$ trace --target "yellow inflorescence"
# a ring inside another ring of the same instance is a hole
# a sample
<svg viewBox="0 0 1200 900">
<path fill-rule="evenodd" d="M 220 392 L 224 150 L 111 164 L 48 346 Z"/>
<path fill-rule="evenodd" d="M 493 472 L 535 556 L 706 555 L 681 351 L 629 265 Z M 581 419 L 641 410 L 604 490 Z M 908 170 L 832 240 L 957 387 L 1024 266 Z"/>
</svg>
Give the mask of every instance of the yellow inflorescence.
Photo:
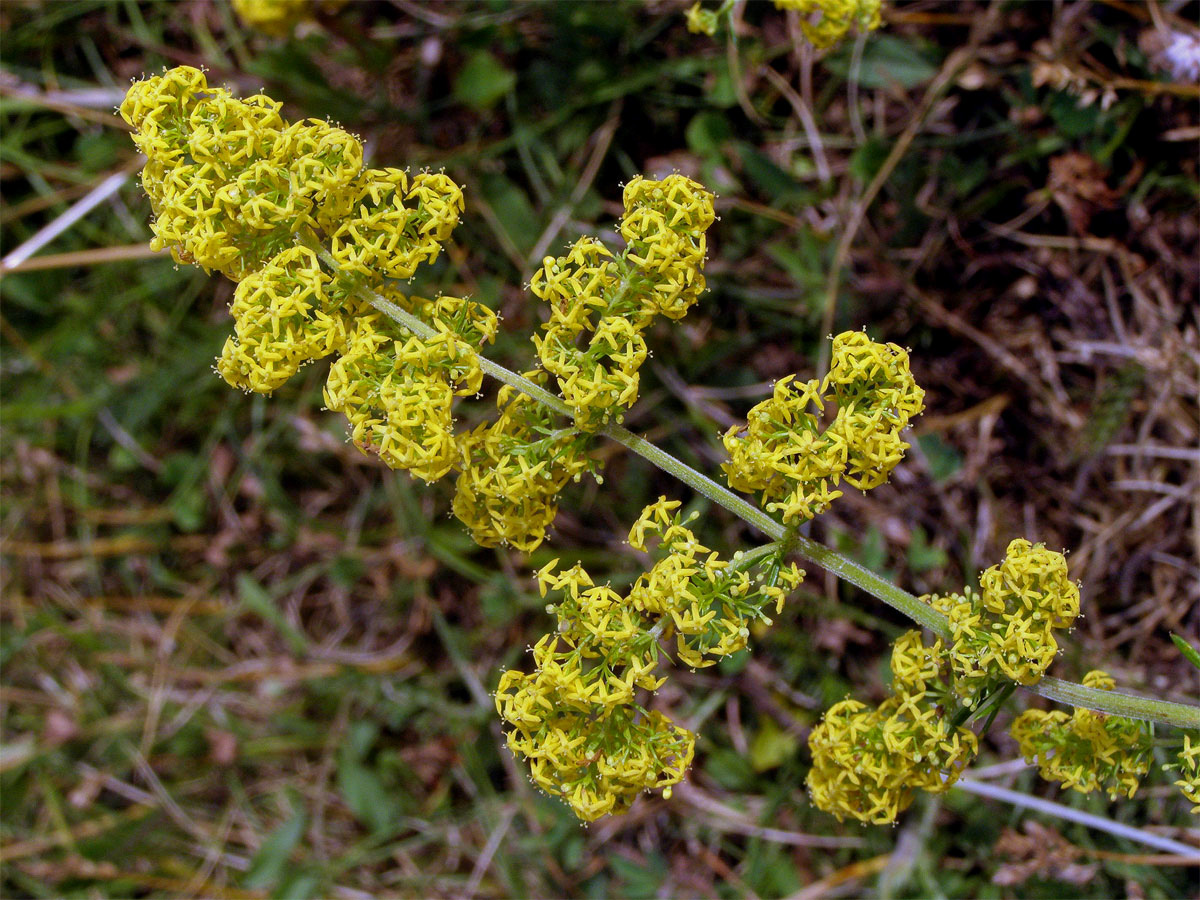
<svg viewBox="0 0 1200 900">
<path fill-rule="evenodd" d="M 330 408 L 347 414 L 356 445 L 428 481 L 443 477 L 463 461 L 453 433 L 452 400 L 479 391 L 481 376 L 475 349 L 495 337 L 495 313 L 469 301 L 444 296 L 433 301 L 404 297 L 392 280 L 410 278 L 419 264 L 435 260 L 463 210 L 462 190 L 444 174 L 363 168 L 361 143 L 349 133 L 316 119 L 288 124 L 279 114 L 279 104 L 263 95 L 238 100 L 222 89 L 209 87 L 201 70 L 182 66 L 133 85 L 121 107 L 121 114 L 136 130 L 134 140 L 148 158 L 142 178 L 156 216 L 152 246 L 170 249 L 175 259 L 218 270 L 238 282 L 231 310 L 236 326 L 217 363 L 217 370 L 232 386 L 267 394 L 279 388 L 306 362 L 336 354 L 324 395 Z M 437 328 L 437 336 L 421 340 L 372 310 L 359 294 L 365 286 Z M 328 269 L 298 234 L 326 239 L 334 262 Z"/>
<path fill-rule="evenodd" d="M 542 404 L 506 385 L 498 392 L 498 419 L 481 425 L 460 438 L 461 468 L 453 504 L 454 515 L 467 525 L 475 541 L 483 546 L 510 545 L 528 552 L 539 546 L 557 513 L 557 497 L 569 481 L 578 479 L 593 465 L 585 454 L 585 440 L 573 429 L 556 427 L 553 414 Z M 545 372 L 529 372 L 525 376 L 538 383 L 545 380 Z"/>
<path fill-rule="evenodd" d="M 701 3 L 697 0 L 685 13 L 688 32 L 696 34 L 703 34 L 709 36 L 715 35 L 719 24 L 718 17 L 715 11 L 705 10 L 701 7 Z"/>
<path fill-rule="evenodd" d="M 461 189 L 444 174 L 424 172 L 412 177 L 403 169 L 369 169 L 353 181 L 338 188 L 329 198 L 330 215 L 322 223 L 331 236 L 332 256 L 345 271 L 370 276 L 376 275 L 403 280 L 410 278 L 421 263 L 435 261 L 443 244 L 458 223 L 465 202 Z"/>
<path fill-rule="evenodd" d="M 841 820 L 848 816 L 870 824 L 889 824 L 911 803 L 916 790 L 938 793 L 952 786 L 977 752 L 977 737 L 968 729 L 952 725 L 943 706 L 952 693 L 949 657 L 939 640 L 925 648 L 918 631 L 909 631 L 895 643 L 892 656 L 893 694 L 876 708 L 852 699 L 832 706 L 808 738 L 813 763 L 806 782 L 815 805 Z"/>
<path fill-rule="evenodd" d="M 619 257 L 590 237 L 580 238 L 563 258 L 546 257 L 529 284 L 533 294 L 549 304 L 550 318 L 542 332 L 533 339 L 543 365 L 554 377 L 581 430 L 592 431 L 610 421 L 617 420 L 638 399 L 639 369 L 648 354 L 642 333 L 657 315 L 679 320 L 695 302 L 706 285 L 702 272 L 707 247 L 705 233 L 714 220 L 713 196 L 699 184 L 675 173 L 660 181 L 634 178 L 624 190 L 625 214 L 619 227 L 628 247 Z"/>
<path fill-rule="evenodd" d="M 232 7 L 244 24 L 273 36 L 287 36 L 299 22 L 312 19 L 318 11 L 332 13 L 345 6 L 348 0 L 232 0 Z"/>
<path fill-rule="evenodd" d="M 1176 768 L 1182 777 L 1173 784 L 1180 788 L 1184 796 L 1190 803 L 1194 804 L 1191 810 L 1193 814 L 1200 813 L 1200 735 L 1188 733 L 1184 737 L 1184 746 L 1178 757 L 1176 765 L 1163 768 Z"/>
<path fill-rule="evenodd" d="M 882 0 L 774 0 L 777 9 L 795 11 L 800 14 L 799 25 L 806 39 L 817 49 L 827 49 L 842 41 L 851 30 L 862 32 L 880 28 Z"/>
<path fill-rule="evenodd" d="M 133 140 L 148 158 L 142 179 L 156 214 L 154 246 L 170 249 L 177 260 L 220 271 L 237 281 L 262 268 L 281 251 L 294 246 L 296 231 L 315 227 L 331 236 L 335 257 L 345 268 L 372 279 L 409 277 L 419 262 L 436 258 L 441 244 L 457 223 L 462 207 L 462 191 L 443 174 L 422 173 L 410 179 L 398 169 L 362 169 L 362 146 L 354 136 L 319 119 L 288 123 L 279 115 L 279 103 L 261 95 L 239 100 L 223 89 L 209 87 L 201 70 L 179 67 L 133 85 L 121 106 L 122 117 L 137 130 Z"/>
<path fill-rule="evenodd" d="M 759 564 L 752 574 L 703 547 L 676 514 L 680 503 L 662 498 L 644 511 L 629 533 L 630 545 L 644 551 L 656 540 L 659 561 L 623 596 L 608 586 L 597 586 L 581 565 L 559 572 L 557 559 L 538 572 L 540 593 L 557 592 L 561 598 L 552 607 L 559 628 L 534 646 L 534 673 L 504 672 L 496 694 L 498 712 L 509 726 L 508 743 L 513 752 L 529 761 L 532 779 L 547 792 L 563 798 L 584 821 L 626 809 L 641 791 L 668 787 L 683 779 L 693 756 L 694 736 L 657 711 L 648 711 L 636 701 L 637 690 L 657 691 L 665 679 L 654 674 L 660 657 L 659 639 L 675 636 L 678 658 L 687 665 L 704 666 L 745 646 L 751 621 L 770 621 L 765 610 L 773 605 L 777 611 L 804 575 L 795 565 L 782 566 L 777 556 Z"/>
<path fill-rule="evenodd" d="M 288 124 L 280 117 L 278 103 L 261 95 L 239 100 L 221 88 L 209 88 L 203 73 L 191 67 L 180 67 L 132 85 L 119 111 L 136 130 L 134 141 L 148 157 L 142 180 L 155 213 L 153 248 L 169 248 L 176 260 L 218 270 L 237 281 L 262 268 L 272 258 L 295 243 L 294 232 L 315 223 L 316 211 L 331 191 L 351 181 L 362 168 L 362 146 L 355 137 L 322 121 L 312 120 Z"/>
<path fill-rule="evenodd" d="M 1012 722 L 1011 732 L 1026 760 L 1037 765 L 1043 779 L 1061 782 L 1064 786 L 1083 793 L 1104 789 L 1113 798 L 1120 795 L 1132 797 L 1136 791 L 1141 777 L 1149 770 L 1152 746 L 1149 726 L 1144 722 L 1077 707 L 1071 715 L 1058 711 L 1027 710 Z M 1115 682 L 1105 673 L 1096 669 L 1084 678 L 1085 685 L 1103 690 L 1112 690 Z"/>
<path fill-rule="evenodd" d="M 441 297 L 434 301 L 411 297 L 405 304 L 424 320 L 436 323 L 440 333 L 429 339 L 419 339 L 376 312 L 360 317 L 343 353 L 330 370 L 325 393 L 327 407 L 345 413 L 352 427 L 352 439 L 362 450 L 374 452 L 391 467 L 404 469 L 430 483 L 448 474 L 459 461 L 459 450 L 453 433 L 452 398 L 474 394 L 481 388 L 482 374 L 473 345 L 492 341 L 496 331 L 496 314 L 478 304 L 457 298 Z"/>
<path fill-rule="evenodd" d="M 290 247 L 267 261 L 263 268 L 247 274 L 237 286 L 230 311 L 235 321 L 235 334 L 228 338 L 217 364 L 217 370 L 231 385 L 250 391 L 269 393 L 281 386 L 306 362 L 344 351 L 356 317 L 363 312 L 364 304 L 344 296 L 338 296 L 314 252 L 304 247 Z"/>
<path fill-rule="evenodd" d="M 1004 562 L 985 571 L 981 577 L 981 591 L 929 597 L 931 604 L 947 615 L 951 629 L 956 683 L 960 696 L 970 697 L 1002 678 L 1028 686 L 1040 680 L 1059 650 L 1053 631 L 1070 627 L 1079 613 L 1079 588 L 1069 577 L 1064 555 L 1020 539 L 1010 542 Z"/>
<path fill-rule="evenodd" d="M 780 513 L 787 524 L 805 521 L 823 512 L 843 493 L 837 489 L 842 482 L 865 491 L 884 483 L 909 446 L 899 435 L 922 410 L 924 393 L 912 378 L 907 351 L 894 344 L 877 344 L 860 332 L 846 332 L 834 338 L 830 372 L 823 381 L 798 382 L 791 376 L 777 382 L 772 397 L 751 409 L 745 426 L 732 426 L 722 440 L 731 460 L 723 466 L 731 487 L 745 491 L 761 491 L 768 510 Z M 824 431 L 819 418 L 826 403 L 837 403 L 837 416 Z"/>
</svg>

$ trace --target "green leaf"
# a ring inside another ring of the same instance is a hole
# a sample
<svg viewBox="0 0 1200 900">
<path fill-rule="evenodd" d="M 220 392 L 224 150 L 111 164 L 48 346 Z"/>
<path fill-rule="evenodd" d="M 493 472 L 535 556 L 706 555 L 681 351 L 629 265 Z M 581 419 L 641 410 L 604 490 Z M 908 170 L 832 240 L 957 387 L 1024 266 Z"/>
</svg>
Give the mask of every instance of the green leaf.
<svg viewBox="0 0 1200 900">
<path fill-rule="evenodd" d="M 372 831 L 377 833 L 386 830 L 394 821 L 399 812 L 397 801 L 375 769 L 370 767 L 364 762 L 378 735 L 378 729 L 374 722 L 358 722 L 351 725 L 347 738 L 339 749 L 337 778 L 339 791 L 344 801 L 355 817 Z"/>
<path fill-rule="evenodd" d="M 857 556 L 864 566 L 880 574 L 887 574 L 887 550 L 882 533 L 877 526 L 871 525 L 859 545 Z"/>
<path fill-rule="evenodd" d="M 514 249 L 521 255 L 527 255 L 532 249 L 540 234 L 539 219 L 525 192 L 500 173 L 488 173 L 479 180 L 481 194 L 494 211 L 496 218 Z"/>
<path fill-rule="evenodd" d="M 317 896 L 322 884 L 322 880 L 319 874 L 310 869 L 301 868 L 288 874 L 272 892 L 272 896 L 278 900 L 305 900 Z"/>
<path fill-rule="evenodd" d="M 926 460 L 930 477 L 936 482 L 941 483 L 952 477 L 961 470 L 963 463 L 962 457 L 957 450 L 938 435 L 931 433 L 917 437 L 917 442 Z"/>
<path fill-rule="evenodd" d="M 270 594 L 249 575 L 243 573 L 238 575 L 236 582 L 238 596 L 243 606 L 275 627 L 284 638 L 293 652 L 298 655 L 307 653 L 307 641 L 303 634 L 290 623 L 281 612 Z"/>
<path fill-rule="evenodd" d="M 775 205 L 781 201 L 794 199 L 803 202 L 811 202 L 815 199 L 813 193 L 805 188 L 788 172 L 777 165 L 766 155 L 748 143 L 738 142 L 738 152 L 742 162 L 743 172 L 753 185 Z"/>
<path fill-rule="evenodd" d="M 748 760 L 741 754 L 730 748 L 717 748 L 709 753 L 705 767 L 705 772 L 727 790 L 737 791 L 746 790 L 754 781 L 754 772 Z"/>
<path fill-rule="evenodd" d="M 949 560 L 946 551 L 940 547 L 932 546 L 923 527 L 917 526 L 913 531 L 907 554 L 909 568 L 917 574 L 944 567 Z"/>
<path fill-rule="evenodd" d="M 369 752 L 377 739 L 379 729 L 377 724 L 372 721 L 360 721 L 350 725 L 347 739 L 341 750 L 355 760 L 363 760 Z"/>
<path fill-rule="evenodd" d="M 749 747 L 749 760 L 755 771 L 760 773 L 778 767 L 795 754 L 799 745 L 798 737 L 779 728 L 770 718 L 764 720 L 762 725 L 753 738 Z"/>
<path fill-rule="evenodd" d="M 298 844 L 306 828 L 307 816 L 303 809 L 298 809 L 292 817 L 268 836 L 252 859 L 242 882 L 244 888 L 254 890 L 270 888 L 278 883 L 283 875 L 292 852 Z"/>
<path fill-rule="evenodd" d="M 867 182 L 879 171 L 891 150 L 887 142 L 877 136 L 871 136 L 852 153 L 849 163 L 849 170 L 853 176 L 863 182 Z"/>
<path fill-rule="evenodd" d="M 455 78 L 453 88 L 453 95 L 456 100 L 478 111 L 487 111 L 516 86 L 516 75 L 508 69 L 489 51 L 481 50 L 470 56 Z"/>
<path fill-rule="evenodd" d="M 936 50 L 928 45 L 911 39 L 904 39 L 889 35 L 875 35 L 865 46 L 857 75 L 860 86 L 870 89 L 891 87 L 897 85 L 907 90 L 920 85 L 932 78 L 938 70 Z M 849 78 L 852 65 L 850 47 L 844 44 L 843 51 L 825 61 L 828 68 L 844 78 Z"/>
<path fill-rule="evenodd" d="M 397 812 L 393 799 L 378 774 L 347 754 L 343 754 L 339 760 L 338 771 L 338 789 L 346 805 L 357 818 L 373 832 L 382 832 L 390 826 Z"/>
<path fill-rule="evenodd" d="M 701 112 L 694 116 L 686 127 L 685 136 L 688 146 L 691 150 L 713 162 L 721 162 L 723 146 L 733 137 L 733 130 L 726 117 L 721 113 L 709 110 Z"/>
<path fill-rule="evenodd" d="M 618 855 L 612 855 L 609 864 L 611 868 L 623 881 L 623 886 L 618 894 L 634 900 L 648 899 L 657 896 L 669 869 L 664 859 L 658 852 L 652 852 L 645 857 L 644 863 Z"/>
<path fill-rule="evenodd" d="M 1172 632 L 1170 635 L 1173 642 L 1183 655 L 1191 664 L 1200 669 L 1200 653 L 1185 640 Z"/>
</svg>

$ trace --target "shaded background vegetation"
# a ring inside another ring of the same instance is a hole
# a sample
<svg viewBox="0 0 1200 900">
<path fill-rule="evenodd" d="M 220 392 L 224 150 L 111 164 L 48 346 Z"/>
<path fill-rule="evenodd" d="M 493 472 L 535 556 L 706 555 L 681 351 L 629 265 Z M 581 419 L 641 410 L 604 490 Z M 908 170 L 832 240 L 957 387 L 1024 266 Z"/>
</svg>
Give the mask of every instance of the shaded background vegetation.
<svg viewBox="0 0 1200 900">
<path fill-rule="evenodd" d="M 247 30 L 224 3 L 7 2 L 1 5 L 0 157 L 5 255 L 112 174 L 139 166 L 129 137 L 110 112 L 130 80 L 168 65 L 205 65 L 213 82 L 286 100 L 288 115 L 331 117 L 364 137 L 373 165 L 443 167 L 466 188 L 468 211 L 446 255 L 419 279 L 419 290 L 472 295 L 505 317 L 496 357 L 521 366 L 541 312 L 521 287 L 544 256 L 583 233 L 610 234 L 624 178 L 679 169 L 719 192 L 706 297 L 681 324 L 656 327 L 641 400 L 626 423 L 706 472 L 723 459 L 717 435 L 786 374 L 816 375 L 828 331 L 854 327 L 909 346 L 928 401 L 910 456 L 887 487 L 842 499 L 810 531 L 916 592 L 961 588 L 1019 535 L 1067 549 L 1086 613 L 1054 671 L 1069 678 L 1102 664 L 1126 687 L 1194 701 L 1197 682 L 1167 633 L 1197 641 L 1199 593 L 1197 89 L 1160 62 L 1164 34 L 1195 31 L 1196 4 L 912 2 L 889 8 L 882 31 L 818 60 L 796 41 L 795 23 L 764 2 L 740 10 L 737 46 L 685 32 L 681 3 L 425 3 L 355 2 L 278 40 Z M 891 610 L 814 569 L 779 621 L 744 653 L 711 670 L 675 673 L 657 702 L 700 735 L 695 772 L 669 802 L 647 797 L 629 814 L 583 829 L 565 807 L 536 793 L 505 749 L 488 693 L 550 622 L 528 575 L 558 554 L 625 585 L 641 566 L 620 539 L 643 504 L 666 492 L 699 509 L 703 539 L 727 553 L 758 537 L 615 445 L 603 447 L 606 483 L 572 486 L 550 542 L 530 557 L 476 548 L 448 513 L 449 484 L 427 489 L 357 453 L 320 400 L 325 364 L 312 365 L 270 399 L 233 393 L 211 370 L 229 326 L 230 282 L 144 254 L 149 207 L 134 178 L 24 266 L 2 272 L 2 708 L 0 892 L 4 896 L 824 896 L 872 891 L 899 896 L 1175 896 L 1195 891 L 1195 870 L 1159 864 L 1134 845 L 957 792 L 920 799 L 895 830 L 842 825 L 811 807 L 803 791 L 808 731 L 833 701 L 883 695 L 889 641 L 906 626 Z M 1025 771 L 1008 770 L 1001 783 L 1195 842 L 1183 800 L 1158 772 L 1132 802 L 1062 794 Z M 985 743 L 979 766 L 1012 759 L 1016 749 L 999 728 Z M 460 414 L 468 424 L 487 413 L 490 396 Z"/>
</svg>

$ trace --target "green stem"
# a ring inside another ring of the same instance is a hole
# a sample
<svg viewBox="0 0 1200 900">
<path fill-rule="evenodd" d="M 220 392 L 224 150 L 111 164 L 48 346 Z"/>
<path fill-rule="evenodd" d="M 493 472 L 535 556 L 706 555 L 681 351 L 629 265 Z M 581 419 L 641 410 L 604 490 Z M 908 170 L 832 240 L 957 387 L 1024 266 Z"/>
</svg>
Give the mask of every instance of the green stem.
<svg viewBox="0 0 1200 900">
<path fill-rule="evenodd" d="M 633 451 L 776 541 L 790 541 L 798 555 L 882 601 L 940 637 L 950 637 L 947 619 L 924 602 L 854 561 L 814 540 L 796 535 L 764 511 L 643 438 L 616 424 L 607 424 L 597 431 Z M 1114 691 L 1101 690 L 1047 676 L 1026 689 L 1057 702 L 1119 716 L 1157 722 L 1187 729 L 1200 729 L 1200 706 L 1146 698 Z M 560 398 L 526 378 L 481 355 L 478 360 L 482 371 L 544 404 L 561 415 L 571 418 L 571 410 Z M 360 283 L 352 289 L 362 299 L 419 337 L 428 338 L 437 334 L 433 327 Z M 296 235 L 302 244 L 315 251 L 324 263 L 336 271 L 340 266 L 310 232 Z"/>
<path fill-rule="evenodd" d="M 781 554 L 785 547 L 784 542 L 773 542 L 763 544 L 749 551 L 745 551 L 735 555 L 732 561 L 725 571 L 737 572 L 750 568 L 759 562 L 763 558 L 775 554 Z"/>
</svg>

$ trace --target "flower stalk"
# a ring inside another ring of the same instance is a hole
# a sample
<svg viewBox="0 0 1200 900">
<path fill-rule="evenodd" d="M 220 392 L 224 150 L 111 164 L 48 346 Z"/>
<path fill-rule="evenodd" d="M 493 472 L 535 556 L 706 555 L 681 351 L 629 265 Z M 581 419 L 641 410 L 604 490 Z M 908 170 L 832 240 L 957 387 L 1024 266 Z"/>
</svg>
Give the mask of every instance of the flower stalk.
<svg viewBox="0 0 1200 900">
<path fill-rule="evenodd" d="M 796 554 L 889 605 L 939 637 L 950 637 L 950 628 L 946 617 L 912 594 L 895 585 L 845 555 L 817 541 L 797 534 L 788 535 L 788 528 L 753 503 L 737 495 L 659 447 L 618 424 L 609 423 L 600 427 L 597 432 L 619 443 L 730 512 L 774 541 L 788 541 Z M 1104 690 L 1048 676 L 1024 689 L 1063 704 L 1134 719 L 1156 722 L 1188 730 L 1200 728 L 1200 706 Z M 571 417 L 571 409 L 553 393 L 481 354 L 478 359 L 483 372 L 564 416 Z M 433 337 L 436 329 L 363 284 L 352 289 L 362 300 L 421 338 Z M 316 252 L 323 262 L 336 272 L 339 265 L 309 231 L 297 234 L 300 243 Z"/>
</svg>

